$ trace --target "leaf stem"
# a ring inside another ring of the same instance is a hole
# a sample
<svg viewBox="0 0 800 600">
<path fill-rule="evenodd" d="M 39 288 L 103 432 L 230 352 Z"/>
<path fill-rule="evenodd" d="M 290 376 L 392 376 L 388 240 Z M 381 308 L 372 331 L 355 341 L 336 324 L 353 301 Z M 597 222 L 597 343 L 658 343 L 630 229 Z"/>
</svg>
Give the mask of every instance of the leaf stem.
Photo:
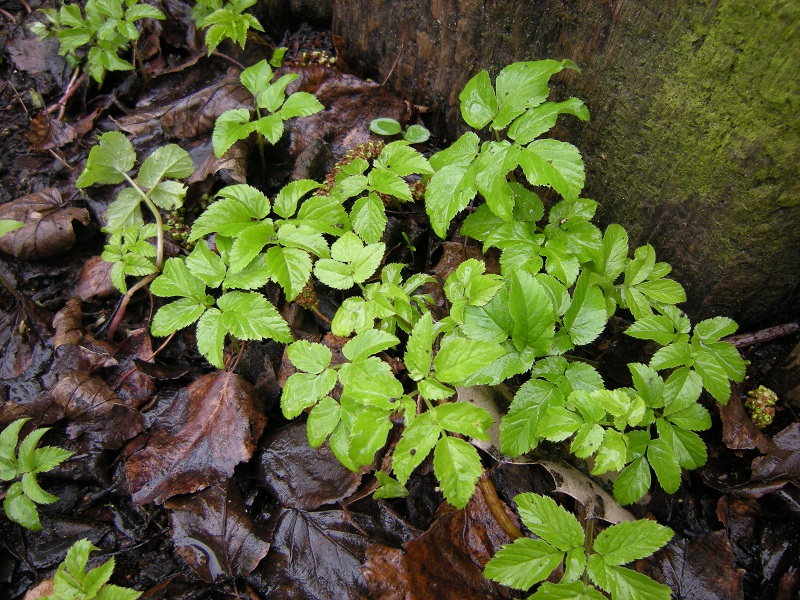
<svg viewBox="0 0 800 600">
<path fill-rule="evenodd" d="M 257 146 L 258 144 L 260 158 L 263 172 L 266 172 L 266 164 L 264 146 L 264 137 L 261 133 L 257 131 L 256 133 L 257 137 Z M 258 100 L 255 96 L 256 106 L 256 115 L 258 120 L 262 119 L 260 109 L 257 104 Z"/>
<path fill-rule="evenodd" d="M 153 273 L 143 278 L 131 287 L 123 297 L 113 317 L 108 329 L 107 338 L 110 342 L 113 340 L 116 330 L 134 293 L 140 289 L 148 285 L 151 281 L 157 277 L 158 273 Z"/>
<path fill-rule="evenodd" d="M 127 181 L 137 192 L 144 201 L 156 221 L 157 227 L 157 244 L 156 269 L 160 272 L 162 268 L 164 260 L 164 231 L 163 224 L 160 213 L 155 205 L 149 197 L 127 173 L 122 173 Z"/>
</svg>

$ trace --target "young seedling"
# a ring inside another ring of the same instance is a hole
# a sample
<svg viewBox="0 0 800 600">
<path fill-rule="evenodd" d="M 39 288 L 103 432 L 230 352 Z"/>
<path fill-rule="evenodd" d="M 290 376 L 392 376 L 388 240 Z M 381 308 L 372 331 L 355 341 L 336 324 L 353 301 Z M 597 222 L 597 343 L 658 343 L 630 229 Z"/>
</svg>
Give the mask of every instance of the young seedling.
<svg viewBox="0 0 800 600">
<path fill-rule="evenodd" d="M 29 529 L 36 530 L 42 529 L 36 504 L 53 504 L 58 498 L 42 489 L 37 480 L 37 474 L 49 471 L 69 458 L 73 453 L 54 446 L 36 447 L 49 428 L 36 429 L 26 436 L 19 445 L 19 452 L 16 451 L 19 433 L 23 426 L 29 419 L 23 418 L 13 422 L 0 433 L 0 480 L 15 482 L 7 489 L 3 505 L 6 516 L 11 520 Z M 14 481 L 20 476 L 21 481 Z"/>
<path fill-rule="evenodd" d="M 114 569 L 116 559 L 112 557 L 101 565 L 86 571 L 89 556 L 90 552 L 100 550 L 85 538 L 79 540 L 72 545 L 68 551 L 65 560 L 58 566 L 53 583 L 53 594 L 42 597 L 42 600 L 63 600 L 67 598 L 77 600 L 135 600 L 141 596 L 141 592 L 108 583 Z"/>
<path fill-rule="evenodd" d="M 263 28 L 255 16 L 242 12 L 246 9 L 256 4 L 256 0 L 233 0 L 226 2 L 222 0 L 197 0 L 190 13 L 191 18 L 195 20 L 198 28 L 202 29 L 207 28 L 205 39 L 209 57 L 224 39 L 230 39 L 244 50 L 250 28 L 263 32 Z"/>
<path fill-rule="evenodd" d="M 424 143 L 430 139 L 430 131 L 423 126 L 415 124 L 411 125 L 404 132 L 400 123 L 396 119 L 382 117 L 371 121 L 369 127 L 372 132 L 378 135 L 390 137 L 401 134 L 404 140 L 412 144 Z"/>
<path fill-rule="evenodd" d="M 557 568 L 563 565 L 564 570 L 559 583 L 543 582 L 529 598 L 540 600 L 554 600 L 560 598 L 600 600 L 606 597 L 600 590 L 609 594 L 613 600 L 644 598 L 655 600 L 669 600 L 671 592 L 670 588 L 622 565 L 651 555 L 669 542 L 673 535 L 672 530 L 649 520 L 622 523 L 608 527 L 593 539 L 593 520 L 588 520 L 585 532 L 576 518 L 548 497 L 526 492 L 514 498 L 522 522 L 538 539 L 523 537 L 502 548 L 486 565 L 484 573 L 487 578 L 516 589 L 526 591 L 548 578 Z"/>
<path fill-rule="evenodd" d="M 61 10 L 49 9 L 40 9 L 51 24 L 37 23 L 30 28 L 41 39 L 56 37 L 60 44 L 59 54 L 65 57 L 70 66 L 77 67 L 85 61 L 88 65 L 88 73 L 101 85 L 107 71 L 122 71 L 135 69 L 132 63 L 119 57 L 119 52 L 125 49 L 139 38 L 140 32 L 136 22 L 146 18 L 162 20 L 166 17 L 159 9 L 136 0 L 87 0 L 85 7 L 85 19 L 78 4 L 62 5 Z M 134 43 L 134 54 L 137 49 Z"/>
<path fill-rule="evenodd" d="M 107 333 L 111 339 L 129 301 L 134 293 L 151 282 L 161 270 L 164 262 L 164 227 L 159 209 L 174 210 L 182 205 L 187 187 L 175 180 L 189 177 L 194 171 L 192 161 L 187 152 L 174 144 L 158 148 L 143 162 L 135 180 L 129 173 L 135 167 L 136 155 L 131 142 L 121 132 L 107 132 L 100 137 L 98 145 L 91 150 L 84 170 L 76 182 L 78 189 L 97 184 L 127 184 L 107 210 L 105 232 L 110 234 L 109 244 L 105 248 L 103 259 L 114 263 L 111 279 L 124 296 Z M 145 225 L 141 206 L 143 202 L 156 223 Z M 142 276 L 139 281 L 128 290 L 125 280 L 127 275 Z M 146 240 L 156 236 L 155 252 Z"/>
</svg>

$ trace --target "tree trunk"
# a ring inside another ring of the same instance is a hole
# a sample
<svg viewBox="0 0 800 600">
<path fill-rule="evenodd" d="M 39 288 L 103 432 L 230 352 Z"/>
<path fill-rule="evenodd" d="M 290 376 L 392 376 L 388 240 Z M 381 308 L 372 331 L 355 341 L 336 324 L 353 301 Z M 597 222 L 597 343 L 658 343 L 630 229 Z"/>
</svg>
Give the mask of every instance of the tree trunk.
<svg viewBox="0 0 800 600">
<path fill-rule="evenodd" d="M 800 96 L 797 91 L 797 74 L 800 70 L 800 4 L 794 0 L 734 0 L 665 2 L 661 0 L 595 0 L 523 2 L 510 0 L 334 0 L 333 31 L 344 38 L 350 67 L 380 82 L 388 76 L 406 35 L 402 54 L 386 85 L 404 98 L 431 109 L 428 125 L 451 140 L 465 128 L 459 114 L 458 94 L 471 75 L 486 67 L 492 76 L 512 61 L 567 57 L 582 67 L 583 73 L 564 72 L 557 77 L 557 96 L 579 96 L 593 113 L 589 125 L 562 116 L 556 134 L 580 147 L 588 168 L 585 195 L 601 202 L 601 223 L 619 222 L 628 229 L 633 245 L 652 243 L 659 258 L 674 265 L 674 277 L 686 286 L 689 299 L 686 309 L 694 319 L 726 313 L 749 327 L 797 316 L 800 274 L 800 184 L 797 151 L 800 146 Z"/>
</svg>

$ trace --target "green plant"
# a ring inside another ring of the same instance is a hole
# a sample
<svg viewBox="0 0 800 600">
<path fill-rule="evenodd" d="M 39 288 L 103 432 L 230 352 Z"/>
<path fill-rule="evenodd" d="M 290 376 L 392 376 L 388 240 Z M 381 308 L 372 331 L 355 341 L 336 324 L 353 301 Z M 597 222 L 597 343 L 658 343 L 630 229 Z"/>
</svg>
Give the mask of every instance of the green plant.
<svg viewBox="0 0 800 600">
<path fill-rule="evenodd" d="M 240 76 L 241 83 L 254 95 L 256 120 L 252 121 L 250 111 L 246 108 L 228 110 L 218 117 L 215 123 L 212 139 L 215 155 L 220 158 L 237 140 L 246 140 L 254 131 L 259 134 L 257 138 L 263 163 L 263 138 L 274 146 L 284 134 L 284 121 L 294 117 L 311 115 L 325 109 L 313 95 L 306 92 L 296 92 L 286 97 L 286 87 L 300 76 L 294 73 L 286 73 L 272 83 L 275 73 L 267 60 L 263 60 L 243 70 Z"/>
<path fill-rule="evenodd" d="M 159 9 L 136 0 L 87 0 L 85 7 L 85 19 L 78 4 L 63 5 L 59 11 L 52 9 L 40 9 L 50 23 L 49 27 L 43 23 L 36 23 L 30 28 L 41 39 L 56 37 L 60 44 L 59 54 L 65 57 L 71 66 L 77 66 L 85 60 L 88 64 L 90 74 L 99 84 L 103 81 L 106 71 L 116 71 L 133 70 L 133 65 L 128 61 L 119 57 L 119 52 L 127 48 L 130 43 L 138 40 L 140 34 L 136 22 L 146 18 L 162 20 L 166 17 Z"/>
<path fill-rule="evenodd" d="M 359 156 L 338 167 L 328 186 L 329 196 L 338 202 L 355 198 L 349 215 L 353 230 L 334 244 L 330 259 L 318 260 L 313 273 L 320 281 L 338 289 L 358 288 L 361 294 L 346 298 L 331 322 L 332 332 L 342 337 L 357 333 L 345 347 L 345 364 L 330 365 L 330 353 L 323 345 L 295 342 L 287 356 L 300 371 L 288 379 L 280 404 L 287 419 L 308 410 L 309 439 L 317 446 L 329 435 L 334 454 L 351 470 L 371 464 L 396 421 L 406 426 L 392 453 L 394 479 L 382 473 L 386 485 L 400 491 L 414 469 L 433 451 L 434 470 L 447 500 L 463 507 L 471 496 L 481 468 L 477 453 L 456 434 L 485 440 L 492 420 L 484 409 L 452 401 L 457 386 L 496 385 L 514 376 L 527 377 L 500 423 L 501 450 L 512 457 L 535 449 L 541 441 L 570 442 L 569 451 L 590 463 L 593 474 L 620 471 L 613 490 L 622 503 L 634 502 L 650 488 L 652 469 L 665 491 L 674 492 L 680 484 L 680 468 L 696 468 L 705 462 L 705 446 L 696 432 L 710 427 L 709 413 L 698 401 L 704 387 L 718 402 L 727 402 L 731 380 L 742 381 L 745 364 L 734 348 L 720 339 L 735 330 L 735 323 L 722 317 L 703 321 L 694 327 L 675 305 L 686 300 L 682 286 L 668 277 L 670 266 L 656 261 L 652 246 L 637 248 L 630 257 L 627 233 L 617 224 L 602 231 L 592 222 L 598 203 L 579 196 L 584 182 L 583 160 L 574 145 L 539 137 L 554 125 L 559 113 L 589 119 L 582 101 L 547 102 L 549 77 L 565 68 L 576 68 L 569 60 L 513 64 L 499 73 L 495 89 L 485 71 L 473 77 L 460 96 L 465 121 L 477 130 L 488 126 L 494 140 L 484 142 L 472 131 L 426 161 L 404 142 L 389 143 L 372 162 Z M 398 292 L 401 266 L 378 282 L 368 282 L 383 255 L 381 240 L 386 223 L 383 203 L 414 200 L 408 178 L 416 173 L 426 178 L 425 205 L 434 231 L 443 237 L 455 216 L 479 195 L 486 201 L 464 219 L 460 232 L 500 251 L 500 274 L 487 273 L 483 261 L 464 261 L 443 283 L 450 314 L 437 321 L 425 308 L 427 297 Z M 645 364 L 631 363 L 632 388 L 607 389 L 596 368 L 567 354 L 597 339 L 612 315 L 622 308 L 635 319 L 627 334 L 664 346 Z M 401 356 L 407 372 L 398 377 L 378 355 Z M 536 190 L 559 195 L 546 207 Z M 397 326 L 407 334 L 405 342 L 395 336 Z M 338 383 L 341 390 L 338 401 L 330 395 Z"/>
<path fill-rule="evenodd" d="M 73 453 L 54 446 L 36 447 L 49 428 L 36 429 L 27 435 L 19 445 L 19 452 L 16 453 L 19 433 L 23 426 L 29 419 L 23 418 L 10 423 L 0 434 L 0 480 L 11 481 L 21 476 L 21 481 L 15 481 L 6 492 L 3 505 L 6 516 L 11 520 L 29 529 L 42 530 L 36 504 L 50 504 L 57 501 L 57 497 L 43 490 L 37 480 L 37 475 L 52 469 L 69 458 Z"/>
<path fill-rule="evenodd" d="M 0 237 L 17 229 L 24 226 L 24 223 L 19 221 L 13 220 L 0 220 Z"/>
<path fill-rule="evenodd" d="M 159 209 L 170 211 L 181 207 L 187 188 L 176 180 L 186 178 L 194 172 L 193 164 L 187 152 L 174 143 L 157 149 L 141 164 L 136 180 L 128 174 L 136 164 L 136 155 L 131 143 L 122 133 L 112 131 L 101 135 L 98 145 L 91 150 L 84 170 L 76 181 L 76 187 L 83 188 L 96 184 L 117 184 L 125 182 L 128 186 L 121 190 L 106 212 L 106 225 L 103 230 L 110 235 L 102 256 L 103 260 L 114 264 L 111 275 L 113 283 L 125 296 L 109 330 L 111 336 L 131 296 L 139 289 L 145 286 L 161 271 L 164 261 L 164 227 Z M 145 224 L 141 206 L 143 202 L 156 223 Z M 138 276 L 143 278 L 128 290 L 126 276 Z M 155 248 L 147 240 L 154 237 L 156 241 Z"/>
<path fill-rule="evenodd" d="M 112 557 L 101 565 L 86 572 L 88 559 L 90 552 L 100 550 L 87 539 L 80 539 L 69 548 L 65 560 L 58 566 L 53 583 L 53 594 L 43 597 L 43 600 L 63 600 L 68 598 L 74 600 L 134 600 L 140 597 L 141 593 L 136 591 L 108 583 L 115 567 L 115 559 Z"/>
<path fill-rule="evenodd" d="M 256 4 L 256 0 L 233 0 L 226 2 L 222 0 L 197 0 L 190 13 L 191 18 L 195 20 L 198 28 L 207 28 L 205 42 L 210 56 L 220 43 L 227 38 L 238 44 L 244 50 L 249 29 L 252 28 L 263 33 L 263 28 L 255 16 L 242 12 L 246 9 Z"/>
<path fill-rule="evenodd" d="M 403 140 L 413 144 L 424 143 L 430 138 L 430 131 L 423 126 L 414 124 L 410 126 L 404 131 L 397 120 L 390 118 L 380 118 L 370 121 L 370 131 L 376 134 L 384 136 L 394 136 L 402 133 Z"/>
<path fill-rule="evenodd" d="M 522 521 L 539 539 L 524 537 L 504 546 L 486 565 L 484 573 L 486 577 L 510 587 L 524 591 L 543 581 L 560 566 L 564 564 L 564 572 L 559 583 L 544 582 L 529 598 L 540 600 L 551 600 L 567 598 L 598 600 L 606 597 L 600 590 L 607 592 L 611 598 L 619 600 L 641 598 L 668 600 L 671 596 L 670 588 L 622 565 L 649 556 L 665 545 L 673 536 L 672 530 L 649 520 L 622 523 L 608 527 L 593 539 L 593 520 L 588 520 L 586 533 L 575 517 L 548 497 L 526 492 L 514 498 Z"/>
</svg>

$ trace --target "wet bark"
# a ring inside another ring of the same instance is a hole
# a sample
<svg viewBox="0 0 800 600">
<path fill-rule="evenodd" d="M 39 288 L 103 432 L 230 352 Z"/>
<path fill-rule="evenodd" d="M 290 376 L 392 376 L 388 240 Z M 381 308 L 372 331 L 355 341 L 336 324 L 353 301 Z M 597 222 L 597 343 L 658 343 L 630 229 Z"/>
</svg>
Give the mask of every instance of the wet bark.
<svg viewBox="0 0 800 600">
<path fill-rule="evenodd" d="M 416 104 L 429 107 L 428 125 L 449 140 L 463 131 L 457 96 L 468 79 L 484 67 L 493 75 L 514 60 L 569 58 L 582 67 L 583 73 L 560 73 L 555 95 L 582 97 L 592 111 L 592 122 L 584 125 L 563 117 L 555 135 L 578 145 L 588 166 L 585 195 L 601 202 L 602 223 L 619 222 L 630 231 L 632 244 L 652 243 L 659 258 L 674 265 L 674 277 L 686 286 L 689 299 L 686 309 L 694 319 L 721 313 L 732 316 L 748 327 L 797 318 L 800 292 L 800 182 L 796 150 L 800 145 L 800 96 L 796 91 L 796 73 L 800 71 L 800 4 L 790 0 L 733 0 L 674 2 L 659 0 L 579 0 L 575 2 L 500 0 L 334 0 L 333 32 L 344 38 L 350 68 L 375 79 Z M 402 45 L 402 55 L 391 72 Z"/>
</svg>

